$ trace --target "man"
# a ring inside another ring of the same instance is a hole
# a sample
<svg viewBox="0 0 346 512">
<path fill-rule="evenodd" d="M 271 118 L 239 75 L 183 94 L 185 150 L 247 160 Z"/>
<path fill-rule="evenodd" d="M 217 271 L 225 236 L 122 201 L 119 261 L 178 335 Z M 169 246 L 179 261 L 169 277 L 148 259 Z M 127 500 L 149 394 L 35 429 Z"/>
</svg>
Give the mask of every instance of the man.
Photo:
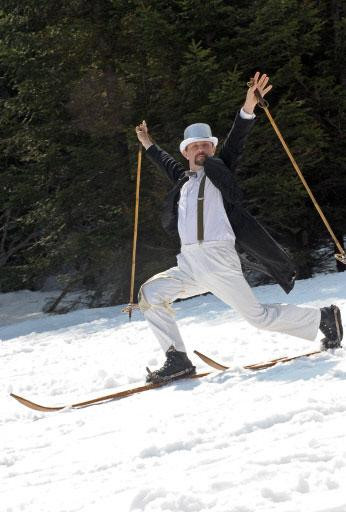
<svg viewBox="0 0 346 512">
<path fill-rule="evenodd" d="M 215 154 L 218 139 L 213 137 L 209 126 L 200 122 L 186 127 L 179 151 L 189 162 L 189 171 L 158 146 L 151 141 L 145 121 L 136 127 L 137 137 L 143 145 L 150 160 L 174 182 L 174 187 L 165 200 L 162 223 L 168 234 L 178 231 L 181 242 L 181 251 L 177 258 L 177 266 L 156 275 L 142 285 L 139 295 L 139 306 L 167 356 L 162 368 L 153 372 L 148 369 L 147 382 L 161 382 L 193 374 L 196 369 L 187 356 L 185 346 L 175 321 L 171 303 L 178 299 L 210 292 L 232 307 L 252 325 L 259 328 L 314 340 L 320 328 L 325 337 L 322 341 L 322 349 L 341 347 L 343 332 L 339 308 L 334 305 L 320 309 L 277 304 L 259 304 L 243 275 L 239 258 L 235 245 L 256 260 L 256 266 L 275 279 L 288 294 L 293 287 L 296 274 L 295 268 L 285 252 L 268 233 L 241 205 L 241 193 L 236 183 L 234 175 L 247 136 L 254 122 L 254 111 L 257 101 L 255 93 L 256 88 L 263 97 L 270 91 L 269 76 L 256 72 L 253 85 L 248 90 L 244 104 L 216 159 Z"/>
</svg>

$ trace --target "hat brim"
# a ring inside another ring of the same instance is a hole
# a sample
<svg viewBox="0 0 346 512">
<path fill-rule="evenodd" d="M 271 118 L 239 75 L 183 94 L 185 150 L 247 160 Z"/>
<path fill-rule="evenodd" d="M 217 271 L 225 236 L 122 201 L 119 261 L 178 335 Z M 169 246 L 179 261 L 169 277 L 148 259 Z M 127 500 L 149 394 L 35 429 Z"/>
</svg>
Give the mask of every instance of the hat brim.
<svg viewBox="0 0 346 512">
<path fill-rule="evenodd" d="M 195 138 L 188 138 L 184 140 L 180 143 L 180 150 L 183 154 L 183 152 L 189 144 L 196 142 L 202 142 L 207 141 L 205 142 L 210 142 L 216 147 L 218 143 L 218 138 L 216 137 L 208 137 L 202 138 L 204 137 L 199 138 L 197 137 Z"/>
</svg>

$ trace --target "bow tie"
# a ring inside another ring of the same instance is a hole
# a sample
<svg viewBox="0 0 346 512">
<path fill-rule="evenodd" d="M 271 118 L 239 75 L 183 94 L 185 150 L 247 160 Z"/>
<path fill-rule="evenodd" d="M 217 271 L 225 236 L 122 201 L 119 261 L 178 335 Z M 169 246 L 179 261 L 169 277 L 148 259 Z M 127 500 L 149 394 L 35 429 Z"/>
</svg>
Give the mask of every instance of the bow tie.
<svg viewBox="0 0 346 512">
<path fill-rule="evenodd" d="M 192 171 L 188 170 L 190 171 L 185 171 L 185 176 L 188 177 L 195 177 L 196 179 L 197 175 L 197 172 L 193 171 Z"/>
</svg>

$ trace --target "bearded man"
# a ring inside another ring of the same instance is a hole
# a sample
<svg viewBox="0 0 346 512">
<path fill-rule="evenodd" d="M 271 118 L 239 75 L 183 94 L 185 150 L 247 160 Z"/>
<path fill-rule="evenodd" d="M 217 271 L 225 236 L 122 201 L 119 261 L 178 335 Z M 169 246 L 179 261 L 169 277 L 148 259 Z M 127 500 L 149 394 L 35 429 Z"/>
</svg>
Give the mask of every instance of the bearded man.
<svg viewBox="0 0 346 512">
<path fill-rule="evenodd" d="M 244 252 L 251 257 L 253 267 L 264 271 L 270 276 L 288 293 L 292 290 L 296 276 L 296 269 L 286 253 L 259 222 L 242 206 L 242 195 L 236 183 L 235 173 L 248 135 L 255 121 L 256 88 L 263 98 L 271 89 L 268 75 L 257 72 L 254 77 L 252 86 L 248 89 L 243 107 L 236 116 L 234 123 L 222 146 L 218 157 L 214 156 L 219 139 L 212 135 L 209 124 L 195 123 L 186 128 L 179 150 L 189 163 L 189 171 L 152 141 L 145 120 L 136 127 L 137 137 L 146 150 L 146 156 L 175 183 L 164 203 L 162 225 L 170 235 L 178 231 L 181 243 L 181 249 L 176 266 L 154 276 L 142 285 L 139 294 L 139 306 L 166 355 L 165 363 L 160 369 L 153 371 L 148 370 L 147 382 L 164 382 L 195 373 L 195 368 L 186 353 L 186 348 L 178 328 L 171 305 L 176 300 L 210 292 L 230 306 L 256 328 L 283 333 L 309 340 L 315 340 L 319 328 L 325 336 L 321 343 L 323 349 L 340 347 L 343 334 L 340 310 L 335 304 L 321 309 L 284 304 L 260 304 L 243 275 L 238 251 Z"/>
</svg>

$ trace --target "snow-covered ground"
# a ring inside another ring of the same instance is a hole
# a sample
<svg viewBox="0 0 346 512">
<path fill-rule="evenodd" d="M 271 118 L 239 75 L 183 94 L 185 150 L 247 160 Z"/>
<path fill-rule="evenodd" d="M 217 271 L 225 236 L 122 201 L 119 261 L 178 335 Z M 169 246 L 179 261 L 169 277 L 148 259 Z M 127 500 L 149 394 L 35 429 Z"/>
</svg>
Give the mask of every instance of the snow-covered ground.
<svg viewBox="0 0 346 512">
<path fill-rule="evenodd" d="M 142 384 L 146 365 L 155 368 L 163 362 L 163 355 L 140 314 L 135 312 L 131 323 L 120 307 L 78 311 L 61 316 L 49 316 L 37 312 L 44 297 L 28 292 L 0 295 L 1 315 L 1 355 L 0 512 L 202 512 L 346 512 L 346 370 L 345 353 L 342 349 L 257 372 L 245 371 L 241 365 L 318 349 L 320 342 L 309 342 L 279 334 L 261 332 L 248 325 L 233 311 L 209 295 L 176 304 L 177 318 L 191 355 L 200 372 L 208 368 L 191 353 L 197 349 L 230 366 L 226 373 L 215 373 L 201 380 L 185 381 L 119 401 L 78 410 L 67 409 L 58 413 L 40 413 L 27 409 L 9 396 L 10 391 L 47 405 L 62 405 Z M 346 277 L 345 273 L 321 275 L 297 283 L 294 291 L 287 297 L 276 285 L 259 287 L 253 290 L 262 302 L 290 302 L 318 307 L 337 303 L 346 319 Z"/>
</svg>

